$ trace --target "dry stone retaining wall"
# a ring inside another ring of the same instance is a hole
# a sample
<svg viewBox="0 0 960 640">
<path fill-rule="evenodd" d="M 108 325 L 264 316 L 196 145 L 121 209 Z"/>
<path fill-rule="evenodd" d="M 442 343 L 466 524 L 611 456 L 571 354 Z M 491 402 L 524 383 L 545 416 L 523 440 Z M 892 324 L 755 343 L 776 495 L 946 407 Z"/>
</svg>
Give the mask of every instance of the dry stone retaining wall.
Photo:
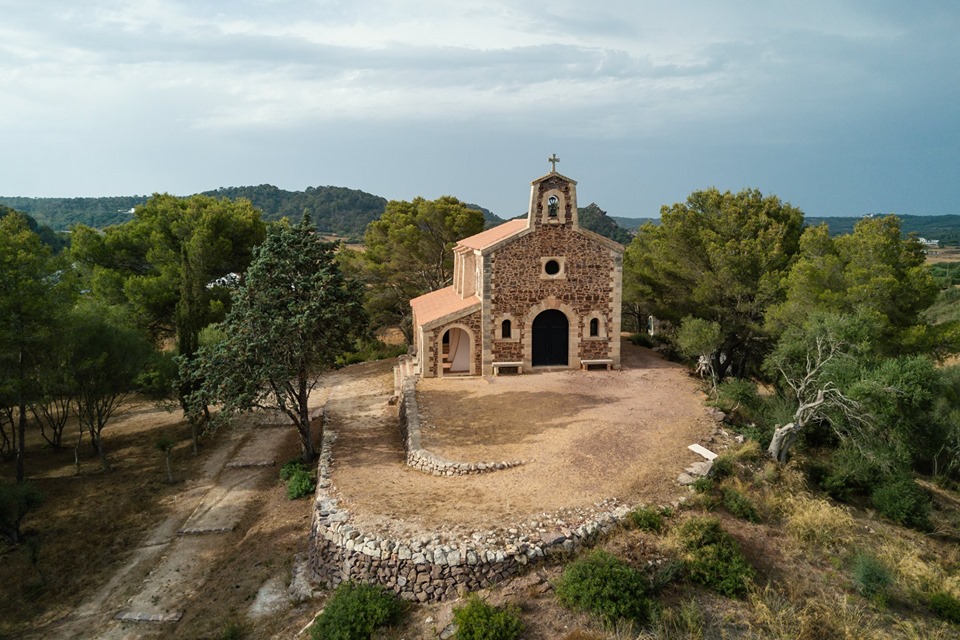
<svg viewBox="0 0 960 640">
<path fill-rule="evenodd" d="M 405 377 L 400 374 L 399 424 L 406 452 L 406 464 L 422 472 L 439 476 L 458 476 L 487 473 L 522 465 L 523 461 L 473 462 L 457 462 L 447 460 L 421 447 L 419 414 L 416 396 L 416 378 L 412 376 Z"/>
<path fill-rule="evenodd" d="M 318 467 L 318 479 L 309 549 L 309 565 L 316 580 L 330 589 L 344 581 L 378 583 L 409 601 L 434 602 L 449 599 L 464 591 L 474 591 L 491 585 L 517 573 L 525 566 L 548 558 L 572 554 L 616 526 L 629 510 L 612 499 L 595 504 L 595 510 L 573 509 L 553 514 L 543 514 L 529 521 L 467 536 L 460 536 L 440 531 L 406 539 L 395 539 L 364 530 L 353 522 L 349 511 L 339 507 L 331 477 L 332 465 L 332 445 L 336 438 L 335 430 L 327 429 L 324 434 Z M 403 397 L 400 401 L 401 424 L 416 420 L 415 388 L 412 379 L 403 380 Z M 406 439 L 412 431 L 408 425 Z"/>
</svg>

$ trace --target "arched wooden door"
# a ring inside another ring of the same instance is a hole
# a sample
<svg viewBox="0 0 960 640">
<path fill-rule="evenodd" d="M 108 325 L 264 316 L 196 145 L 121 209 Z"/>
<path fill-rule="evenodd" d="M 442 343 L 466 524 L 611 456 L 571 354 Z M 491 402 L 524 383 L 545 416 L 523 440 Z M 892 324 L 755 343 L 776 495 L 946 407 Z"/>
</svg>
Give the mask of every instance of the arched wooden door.
<svg viewBox="0 0 960 640">
<path fill-rule="evenodd" d="M 562 311 L 554 309 L 548 309 L 537 315 L 532 324 L 532 366 L 567 366 L 569 361 L 569 322 L 566 316 Z"/>
</svg>

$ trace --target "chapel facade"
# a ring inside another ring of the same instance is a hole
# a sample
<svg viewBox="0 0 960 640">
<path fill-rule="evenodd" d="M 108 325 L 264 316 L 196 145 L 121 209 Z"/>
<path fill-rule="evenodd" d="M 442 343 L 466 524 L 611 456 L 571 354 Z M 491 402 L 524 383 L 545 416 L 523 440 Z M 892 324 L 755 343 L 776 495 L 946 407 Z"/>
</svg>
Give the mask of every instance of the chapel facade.
<svg viewBox="0 0 960 640">
<path fill-rule="evenodd" d="M 453 285 L 412 299 L 415 372 L 424 377 L 456 375 L 495 375 L 508 369 L 520 374 L 540 368 L 620 368 L 620 348 L 623 245 L 579 226 L 575 181 L 556 172 L 556 156 L 551 157 L 552 171 L 533 182 L 527 218 L 512 220 L 460 241 L 454 249 Z"/>
</svg>

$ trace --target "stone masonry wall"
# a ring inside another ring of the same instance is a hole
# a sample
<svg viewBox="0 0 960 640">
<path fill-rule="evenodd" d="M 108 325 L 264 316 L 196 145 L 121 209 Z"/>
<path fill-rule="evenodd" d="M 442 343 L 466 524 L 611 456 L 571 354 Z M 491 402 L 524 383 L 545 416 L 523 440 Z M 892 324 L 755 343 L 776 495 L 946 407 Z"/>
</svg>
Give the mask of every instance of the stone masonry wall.
<svg viewBox="0 0 960 640">
<path fill-rule="evenodd" d="M 447 460 L 421 447 L 419 411 L 416 396 L 415 376 L 401 378 L 398 406 L 399 425 L 405 448 L 407 465 L 422 472 L 438 476 L 458 476 L 479 474 L 502 470 L 521 465 L 524 461 L 472 462 L 457 462 Z"/>
<path fill-rule="evenodd" d="M 590 544 L 616 526 L 629 510 L 612 499 L 596 503 L 594 509 L 569 509 L 550 514 L 538 514 L 526 521 L 464 535 L 445 531 L 431 531 L 417 537 L 398 539 L 367 530 L 355 524 L 349 511 L 340 507 L 332 481 L 332 446 L 337 436 L 335 431 L 327 428 L 321 446 L 317 486 L 309 545 L 309 565 L 314 579 L 330 589 L 346 580 L 380 584 L 408 601 L 437 602 L 486 587 L 518 573 L 524 566 L 549 558 L 569 555 Z M 411 392 L 415 404 L 415 386 L 404 380 L 406 401 L 400 399 L 401 413 L 409 424 Z"/>
<path fill-rule="evenodd" d="M 440 368 L 441 364 L 439 359 L 440 349 L 439 342 L 444 334 L 449 328 L 459 325 L 468 327 L 473 333 L 473 341 L 471 345 L 474 371 L 477 376 L 481 373 L 482 363 L 481 331 L 482 327 L 481 314 L 479 310 L 468 315 L 440 326 L 424 333 L 424 352 L 425 362 L 424 377 L 433 377 L 441 374 Z"/>
<path fill-rule="evenodd" d="M 578 357 L 582 359 L 611 358 L 611 340 L 619 340 L 615 325 L 614 282 L 618 257 L 612 250 L 566 226 L 540 226 L 537 232 L 523 236 L 492 254 L 491 276 L 492 296 L 488 331 L 492 332 L 506 313 L 517 319 L 526 319 L 532 307 L 551 297 L 571 307 L 577 317 L 568 318 L 580 336 Z M 521 342 L 493 341 L 493 361 L 521 361 L 523 354 L 522 341 L 529 338 L 521 334 Z M 564 257 L 564 278 L 542 278 L 541 258 L 550 256 Z M 606 340 L 588 340 L 588 319 L 596 311 L 602 312 Z"/>
</svg>

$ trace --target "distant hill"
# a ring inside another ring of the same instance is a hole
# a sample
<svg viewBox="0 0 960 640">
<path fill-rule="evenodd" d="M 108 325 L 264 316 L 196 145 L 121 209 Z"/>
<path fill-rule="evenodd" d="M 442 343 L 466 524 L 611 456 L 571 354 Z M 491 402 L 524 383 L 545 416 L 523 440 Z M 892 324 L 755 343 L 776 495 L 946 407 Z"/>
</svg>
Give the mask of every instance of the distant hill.
<svg viewBox="0 0 960 640">
<path fill-rule="evenodd" d="M 469 203 L 465 203 L 465 206 L 470 209 L 482 211 L 485 222 L 485 228 L 489 228 L 501 224 L 506 221 L 501 218 L 487 209 L 479 205 Z"/>
<path fill-rule="evenodd" d="M 634 232 L 645 223 L 650 222 L 658 225 L 660 221 L 659 218 L 633 218 L 614 216 L 610 216 L 612 220 L 616 222 L 621 227 L 629 231 Z"/>
<path fill-rule="evenodd" d="M 304 211 L 309 212 L 318 229 L 349 237 L 361 237 L 367 224 L 382 213 L 387 202 L 385 198 L 354 189 L 330 186 L 309 187 L 303 191 L 288 191 L 270 185 L 221 188 L 203 193 L 214 197 L 246 198 L 262 211 L 265 219 L 276 220 L 285 216 L 295 221 L 300 219 Z M 65 230 L 75 224 L 84 224 L 98 229 L 128 221 L 131 217 L 133 208 L 146 202 L 149 196 L 85 198 L 46 198 L 0 197 L 0 203 L 33 216 L 37 221 L 59 230 Z"/>
<path fill-rule="evenodd" d="M 59 234 L 48 226 L 38 223 L 34 217 L 28 214 L 0 204 L 0 220 L 8 215 L 18 213 L 24 215 L 31 230 L 38 235 L 43 243 L 51 247 L 54 253 L 58 253 L 68 245 L 69 241 L 65 234 Z"/>
<path fill-rule="evenodd" d="M 960 214 L 923 216 L 919 215 L 899 215 L 904 233 L 914 233 L 928 240 L 938 240 L 945 244 L 955 245 L 960 244 Z M 832 235 L 837 235 L 851 233 L 855 225 L 864 216 L 850 217 L 827 217 L 805 216 L 806 225 L 813 226 L 826 223 Z M 630 218 L 611 216 L 620 226 L 635 232 L 644 222 L 660 223 L 659 218 Z"/>
<path fill-rule="evenodd" d="M 585 207 L 578 207 L 578 214 L 579 223 L 582 227 L 604 236 L 626 246 L 631 243 L 632 237 L 630 232 L 621 226 L 595 203 L 591 203 Z"/>
<path fill-rule="evenodd" d="M 906 233 L 914 233 L 929 240 L 939 240 L 946 244 L 960 244 L 960 215 L 936 215 L 926 216 L 897 214 L 902 221 L 902 230 Z M 813 226 L 823 223 L 828 225 L 831 235 L 838 235 L 852 232 L 855 224 L 863 217 L 822 217 L 806 216 L 805 220 L 807 224 Z"/>
<path fill-rule="evenodd" d="M 299 220 L 304 211 L 308 211 L 319 230 L 352 238 L 361 238 L 367 224 L 381 215 L 387 202 L 385 198 L 359 190 L 333 186 L 309 187 L 302 191 L 289 191 L 265 184 L 257 186 L 225 187 L 202 193 L 218 197 L 247 198 L 262 211 L 265 219 L 276 220 L 285 216 L 293 220 Z M 125 222 L 131 218 L 133 208 L 148 201 L 146 195 L 108 197 L 60 198 L 0 197 L 0 205 L 28 214 L 39 224 L 61 232 L 78 223 L 100 228 Z M 659 224 L 659 218 L 637 218 L 610 216 L 595 203 L 579 209 L 581 223 L 586 228 L 624 244 L 629 244 L 633 233 L 645 222 Z M 905 233 L 915 233 L 927 239 L 940 240 L 943 244 L 960 245 L 960 215 L 900 215 Z M 826 223 L 833 235 L 851 232 L 855 224 L 861 217 L 826 217 L 806 216 L 806 223 L 810 225 Z M 467 204 L 472 208 L 482 211 L 487 227 L 503 223 L 503 219 L 480 205 Z"/>
<path fill-rule="evenodd" d="M 387 199 L 363 191 L 341 187 L 329 186 L 309 187 L 303 191 L 287 191 L 271 185 L 220 188 L 203 194 L 218 197 L 236 198 L 241 197 L 249 199 L 253 205 L 261 210 L 265 219 L 274 221 L 286 216 L 293 221 L 299 221 L 304 211 L 308 212 L 319 230 L 349 237 L 362 237 L 367 224 L 382 215 Z"/>
<path fill-rule="evenodd" d="M 147 202 L 148 196 L 140 196 L 56 198 L 0 197 L 0 204 L 30 215 L 39 222 L 59 231 L 64 231 L 74 224 L 80 223 L 97 228 L 123 223 L 130 219 L 134 207 Z"/>
</svg>

